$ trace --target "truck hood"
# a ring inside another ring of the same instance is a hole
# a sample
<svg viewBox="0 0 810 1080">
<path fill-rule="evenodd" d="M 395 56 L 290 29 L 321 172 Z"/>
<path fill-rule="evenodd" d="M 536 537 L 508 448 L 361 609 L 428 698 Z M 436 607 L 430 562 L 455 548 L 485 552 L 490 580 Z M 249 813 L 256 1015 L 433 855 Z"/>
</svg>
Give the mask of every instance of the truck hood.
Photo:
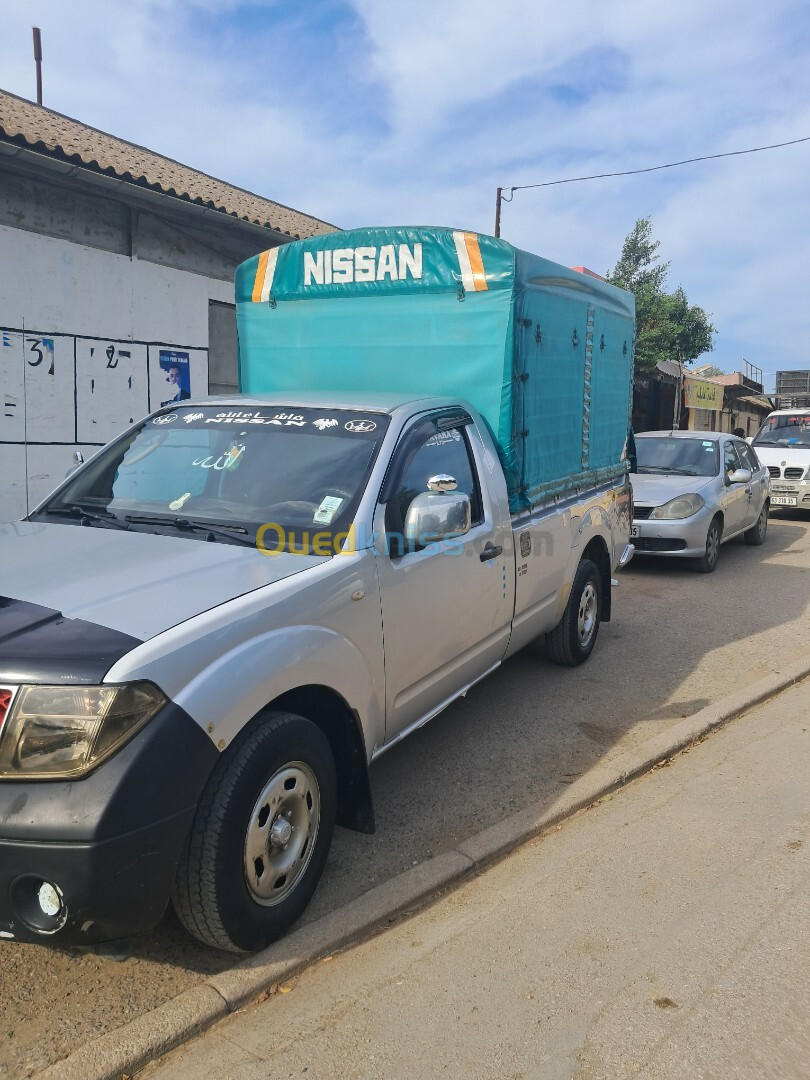
<svg viewBox="0 0 810 1080">
<path fill-rule="evenodd" d="M 632 473 L 631 480 L 634 501 L 639 504 L 654 506 L 660 506 L 682 494 L 689 493 L 699 493 L 716 481 L 718 477 L 688 476 L 677 474 L 648 474 Z"/>
<path fill-rule="evenodd" d="M 14 606 L 3 601 L 21 601 L 66 617 L 104 627 L 143 641 L 213 607 L 322 563 L 328 558 L 284 553 L 267 557 L 253 547 L 207 542 L 168 535 L 49 523 L 19 522 L 0 525 L 0 640 L 4 636 L 3 613 Z"/>
</svg>

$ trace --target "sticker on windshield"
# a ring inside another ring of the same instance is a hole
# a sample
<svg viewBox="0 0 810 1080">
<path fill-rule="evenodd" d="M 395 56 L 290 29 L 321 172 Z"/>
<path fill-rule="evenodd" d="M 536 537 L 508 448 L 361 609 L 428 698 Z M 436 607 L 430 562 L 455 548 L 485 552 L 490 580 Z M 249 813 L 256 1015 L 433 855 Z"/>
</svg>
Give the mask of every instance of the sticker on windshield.
<svg viewBox="0 0 810 1080">
<path fill-rule="evenodd" d="M 346 422 L 344 426 L 347 431 L 355 433 L 369 433 L 375 431 L 377 426 L 374 421 L 357 419 Z"/>
<path fill-rule="evenodd" d="M 449 442 L 460 442 L 462 437 L 457 428 L 444 431 L 439 431 L 434 434 L 426 441 L 425 446 L 435 446 L 444 445 Z"/>
<path fill-rule="evenodd" d="M 307 422 L 301 414 L 293 413 L 277 412 L 274 416 L 270 417 L 259 411 L 232 410 L 227 412 L 221 412 L 212 417 L 206 417 L 205 424 L 234 424 L 245 425 L 249 424 L 260 425 L 269 425 L 289 427 L 305 427 Z"/>
<path fill-rule="evenodd" d="M 177 419 L 177 413 L 171 413 L 158 416 L 153 419 L 153 424 L 158 425 L 164 425 L 174 423 Z"/>
<path fill-rule="evenodd" d="M 246 449 L 245 444 L 233 442 L 228 451 L 215 458 L 212 454 L 195 458 L 192 462 L 192 466 L 196 466 L 206 469 L 212 469 L 219 471 L 237 469 L 241 463 L 241 458 Z"/>
<path fill-rule="evenodd" d="M 321 503 L 314 515 L 313 519 L 314 523 L 323 524 L 330 524 L 335 516 L 344 499 L 340 497 L 332 496 L 326 496 Z"/>
<path fill-rule="evenodd" d="M 705 440 L 702 443 L 703 448 L 707 450 L 712 450 L 715 445 L 713 441 Z"/>
<path fill-rule="evenodd" d="M 338 420 L 331 418 L 319 418 L 312 421 L 312 425 L 321 431 L 338 426 Z"/>
</svg>

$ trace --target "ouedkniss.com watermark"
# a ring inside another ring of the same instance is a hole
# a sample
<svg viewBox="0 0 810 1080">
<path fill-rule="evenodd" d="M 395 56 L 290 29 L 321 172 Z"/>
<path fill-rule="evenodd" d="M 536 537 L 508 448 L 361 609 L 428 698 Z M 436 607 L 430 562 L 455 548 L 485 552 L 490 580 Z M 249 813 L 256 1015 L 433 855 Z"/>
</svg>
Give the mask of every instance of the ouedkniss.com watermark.
<svg viewBox="0 0 810 1080">
<path fill-rule="evenodd" d="M 277 523 L 261 524 L 256 534 L 256 547 L 264 555 L 273 556 L 285 553 L 325 557 L 337 555 L 351 555 L 371 547 L 382 553 L 406 553 L 437 545 L 444 555 L 456 556 L 476 554 L 473 546 L 465 541 L 468 534 L 443 537 L 426 532 L 415 537 L 392 531 L 369 531 L 362 525 L 353 524 L 346 530 L 338 532 L 289 529 Z M 531 554 L 553 555 L 553 535 L 545 531 L 532 532 L 530 540 L 527 532 L 520 537 L 521 554 L 524 558 Z"/>
</svg>

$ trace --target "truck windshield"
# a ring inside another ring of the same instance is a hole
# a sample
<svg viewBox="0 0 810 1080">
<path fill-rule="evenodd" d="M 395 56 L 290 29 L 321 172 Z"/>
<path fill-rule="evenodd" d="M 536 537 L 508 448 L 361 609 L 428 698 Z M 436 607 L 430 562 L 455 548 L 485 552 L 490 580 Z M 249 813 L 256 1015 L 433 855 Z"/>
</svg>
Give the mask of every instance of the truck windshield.
<svg viewBox="0 0 810 1080">
<path fill-rule="evenodd" d="M 778 446 L 788 448 L 810 448 L 810 413 L 802 415 L 793 414 L 773 415 L 768 417 L 753 441 L 753 446 Z"/>
<path fill-rule="evenodd" d="M 654 437 L 636 436 L 637 469 L 638 473 L 671 473 L 700 476 L 716 476 L 719 471 L 718 443 L 714 440 L 693 439 L 668 436 Z"/>
<path fill-rule="evenodd" d="M 295 549 L 301 533 L 321 533 L 330 538 L 349 527 L 389 421 L 385 414 L 328 409 L 201 406 L 176 409 L 156 415 L 100 452 L 66 487 L 30 517 L 34 520 L 54 520 L 100 527 L 179 530 L 195 539 L 254 544 L 258 528 L 269 523 L 268 549 Z"/>
</svg>

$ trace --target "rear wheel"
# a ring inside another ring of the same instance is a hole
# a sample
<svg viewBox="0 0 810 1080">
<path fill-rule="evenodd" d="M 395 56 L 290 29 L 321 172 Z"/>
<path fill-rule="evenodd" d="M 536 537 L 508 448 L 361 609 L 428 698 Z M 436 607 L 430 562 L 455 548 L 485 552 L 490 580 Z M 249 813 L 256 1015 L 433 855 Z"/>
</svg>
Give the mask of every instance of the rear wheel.
<svg viewBox="0 0 810 1080">
<path fill-rule="evenodd" d="M 602 607 L 602 581 L 597 567 L 590 559 L 582 559 L 577 570 L 562 620 L 554 629 L 545 635 L 546 653 L 554 662 L 568 666 L 576 666 L 584 662 L 592 652 L 600 626 Z"/>
<path fill-rule="evenodd" d="M 694 570 L 701 573 L 709 573 L 713 572 L 717 564 L 722 535 L 722 526 L 720 521 L 716 516 L 708 527 L 704 556 L 694 559 L 692 565 Z"/>
<path fill-rule="evenodd" d="M 334 825 L 336 801 L 336 772 L 330 745 L 322 731 L 311 720 L 289 713 L 268 713 L 237 738 L 220 759 L 203 794 L 178 870 L 172 901 L 179 918 L 189 932 L 207 945 L 235 952 L 254 952 L 284 934 L 301 914 L 313 894 L 326 861 Z"/>
<path fill-rule="evenodd" d="M 744 539 L 746 544 L 754 546 L 760 546 L 764 541 L 767 533 L 769 506 L 767 499 L 763 505 L 760 515 L 754 525 L 744 533 Z"/>
</svg>

